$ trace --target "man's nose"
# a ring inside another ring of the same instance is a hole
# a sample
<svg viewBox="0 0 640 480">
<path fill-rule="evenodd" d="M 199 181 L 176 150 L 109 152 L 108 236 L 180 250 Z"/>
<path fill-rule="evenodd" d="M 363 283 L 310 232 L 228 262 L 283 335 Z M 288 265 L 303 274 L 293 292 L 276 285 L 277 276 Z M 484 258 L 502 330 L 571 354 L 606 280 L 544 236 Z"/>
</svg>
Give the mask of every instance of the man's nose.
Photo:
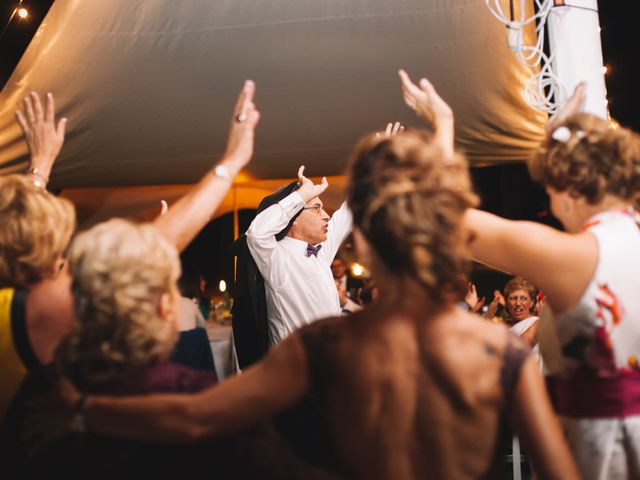
<svg viewBox="0 0 640 480">
<path fill-rule="evenodd" d="M 324 209 L 322 211 L 322 216 L 323 220 L 327 221 L 331 218 L 330 217 Z"/>
</svg>

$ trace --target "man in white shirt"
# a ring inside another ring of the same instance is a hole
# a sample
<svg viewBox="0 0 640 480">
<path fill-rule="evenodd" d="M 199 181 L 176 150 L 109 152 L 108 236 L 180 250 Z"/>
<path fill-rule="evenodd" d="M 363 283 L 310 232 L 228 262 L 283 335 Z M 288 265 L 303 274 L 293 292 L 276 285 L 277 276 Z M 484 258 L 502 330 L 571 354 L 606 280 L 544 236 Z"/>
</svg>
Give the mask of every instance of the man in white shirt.
<svg viewBox="0 0 640 480">
<path fill-rule="evenodd" d="M 340 258 L 336 256 L 330 266 L 335 283 L 338 290 L 340 302 L 343 314 L 355 313 L 363 308 L 355 301 L 359 290 L 364 286 L 362 280 L 353 277 L 349 274 L 346 263 Z"/>
<path fill-rule="evenodd" d="M 317 185 L 303 175 L 304 167 L 298 170 L 299 188 L 280 201 L 258 214 L 246 233 L 247 246 L 264 280 L 270 344 L 276 343 L 298 329 L 318 319 L 341 314 L 340 301 L 330 267 L 340 245 L 352 229 L 352 216 L 345 202 L 331 218 L 324 210 L 319 196 L 328 186 L 326 178 Z"/>
</svg>

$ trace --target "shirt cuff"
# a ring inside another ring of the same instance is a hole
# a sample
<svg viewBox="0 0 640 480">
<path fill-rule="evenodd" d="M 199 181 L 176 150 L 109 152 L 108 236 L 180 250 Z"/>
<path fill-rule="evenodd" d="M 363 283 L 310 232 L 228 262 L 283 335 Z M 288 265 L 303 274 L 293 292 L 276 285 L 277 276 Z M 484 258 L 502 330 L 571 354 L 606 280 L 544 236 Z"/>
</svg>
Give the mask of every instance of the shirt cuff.
<svg viewBox="0 0 640 480">
<path fill-rule="evenodd" d="M 278 203 L 280 206 L 283 212 L 287 217 L 292 218 L 299 210 L 303 208 L 305 203 L 304 201 L 297 191 L 293 192 Z"/>
</svg>

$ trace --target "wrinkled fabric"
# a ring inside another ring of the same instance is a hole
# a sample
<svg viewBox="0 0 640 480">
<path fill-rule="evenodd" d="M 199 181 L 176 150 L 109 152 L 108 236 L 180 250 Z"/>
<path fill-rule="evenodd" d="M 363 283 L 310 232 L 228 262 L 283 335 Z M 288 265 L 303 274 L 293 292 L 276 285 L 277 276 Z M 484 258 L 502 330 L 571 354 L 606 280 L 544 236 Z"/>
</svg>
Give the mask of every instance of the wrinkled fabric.
<svg viewBox="0 0 640 480">
<path fill-rule="evenodd" d="M 256 102 L 263 116 L 258 130 L 255 158 L 246 171 L 251 178 L 290 178 L 302 162 L 310 175 L 339 175 L 344 172 L 346 159 L 358 137 L 383 128 L 387 122 L 397 120 L 411 127 L 422 127 L 421 121 L 402 103 L 397 68 L 405 68 L 415 79 L 427 75 L 456 113 L 457 140 L 473 163 L 523 161 L 542 136 L 545 115 L 526 105 L 521 92 L 529 73 L 508 48 L 504 26 L 491 16 L 483 0 L 371 0 L 364 2 L 327 1 L 171 0 L 56 0 L 0 96 L 0 173 L 25 170 L 27 150 L 13 114 L 28 91 L 54 92 L 58 111 L 69 119 L 67 140 L 50 184 L 55 188 L 177 184 L 195 182 L 224 151 L 232 107 L 243 81 L 249 77 L 257 82 Z"/>
</svg>

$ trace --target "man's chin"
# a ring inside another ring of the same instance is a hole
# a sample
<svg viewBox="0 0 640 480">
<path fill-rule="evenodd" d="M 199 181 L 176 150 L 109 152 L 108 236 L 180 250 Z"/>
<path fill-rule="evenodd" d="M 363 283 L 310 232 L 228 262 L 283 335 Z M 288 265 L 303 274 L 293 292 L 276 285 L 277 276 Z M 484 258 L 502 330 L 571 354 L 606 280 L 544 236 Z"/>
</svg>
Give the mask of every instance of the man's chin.
<svg viewBox="0 0 640 480">
<path fill-rule="evenodd" d="M 320 236 L 314 241 L 314 245 L 316 245 L 323 242 L 327 240 L 327 235 L 325 234 L 321 236 Z"/>
</svg>

